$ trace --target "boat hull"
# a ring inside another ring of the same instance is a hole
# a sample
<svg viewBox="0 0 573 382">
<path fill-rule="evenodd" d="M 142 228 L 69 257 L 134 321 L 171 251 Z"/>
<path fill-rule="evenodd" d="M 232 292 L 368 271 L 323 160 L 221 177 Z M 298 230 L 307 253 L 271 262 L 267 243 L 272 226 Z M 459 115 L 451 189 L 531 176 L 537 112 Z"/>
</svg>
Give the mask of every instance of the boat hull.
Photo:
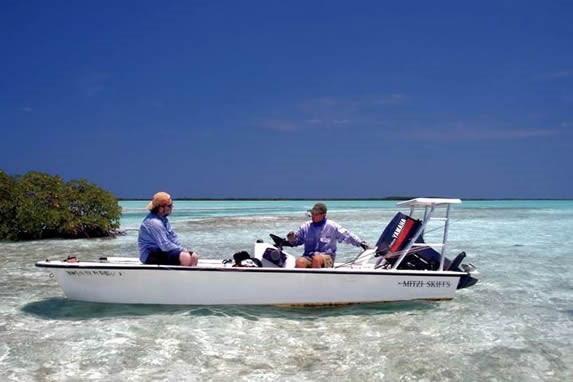
<svg viewBox="0 0 573 382">
<path fill-rule="evenodd" d="M 398 204 L 411 209 L 409 215 L 397 214 L 384 230 L 375 247 L 365 249 L 354 259 L 330 268 L 316 269 L 296 268 L 296 256 L 286 253 L 282 247 L 291 245 L 286 239 L 271 234 L 274 245 L 256 240 L 253 257 L 244 251 L 233 254 L 233 259 L 223 260 L 201 259 L 198 266 L 192 267 L 141 264 L 137 257 L 122 257 L 100 258 L 99 262 L 79 262 L 74 258 L 63 261 L 39 261 L 36 266 L 49 269 L 68 298 L 82 301 L 129 304 L 219 305 L 330 305 L 417 300 L 441 300 L 454 298 L 456 290 L 474 285 L 479 278 L 479 273 L 473 265 L 461 264 L 466 252 L 461 253 L 451 262 L 444 255 L 448 226 L 450 205 L 461 203 L 460 199 L 416 198 Z M 433 214 L 436 207 L 446 207 L 445 217 L 438 219 L 442 223 L 443 239 L 441 243 L 425 244 L 422 235 Z M 413 218 L 415 208 L 424 208 L 423 220 L 416 222 L 415 229 L 403 230 Z M 441 248 L 439 253 L 432 246 Z M 252 268 L 244 265 L 259 265 Z"/>
<path fill-rule="evenodd" d="M 123 265 L 92 262 L 72 263 L 57 261 L 36 262 L 37 267 L 47 268 L 57 281 L 69 299 L 93 302 L 131 304 L 215 305 L 330 305 L 415 300 L 437 300 L 453 298 L 460 279 L 465 273 L 442 271 L 418 271 L 354 269 L 288 269 L 227 267 L 220 265 L 193 267 L 178 267 L 147 265 Z"/>
</svg>

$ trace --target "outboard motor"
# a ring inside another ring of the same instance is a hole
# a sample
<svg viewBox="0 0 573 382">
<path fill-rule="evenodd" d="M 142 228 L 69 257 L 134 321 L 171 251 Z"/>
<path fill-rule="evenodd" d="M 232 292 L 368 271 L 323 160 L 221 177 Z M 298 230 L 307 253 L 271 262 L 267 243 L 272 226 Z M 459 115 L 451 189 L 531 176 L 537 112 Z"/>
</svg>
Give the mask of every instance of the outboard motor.
<svg viewBox="0 0 573 382">
<path fill-rule="evenodd" d="M 402 213 L 397 213 L 384 230 L 379 239 L 376 245 L 376 256 L 382 256 L 375 267 L 392 268 L 395 263 L 401 255 L 401 251 L 408 245 L 415 235 L 422 222 Z M 411 248 L 398 267 L 398 269 L 427 270 L 439 270 L 441 254 L 431 247 L 427 246 L 417 246 Z M 467 272 L 467 274 L 461 277 L 457 288 L 462 289 L 473 285 L 478 281 L 479 273 L 473 265 L 461 264 L 466 256 L 466 252 L 461 252 L 452 260 L 444 257 L 444 270 L 463 272 Z M 424 244 L 423 232 L 416 240 L 416 244 Z"/>
<path fill-rule="evenodd" d="M 402 213 L 398 212 L 385 228 L 376 244 L 378 255 L 385 255 L 399 251 L 406 246 L 415 234 L 421 224 L 419 220 L 414 219 Z"/>
<path fill-rule="evenodd" d="M 382 233 L 376 245 L 377 249 L 377 256 L 383 256 L 376 266 L 379 267 L 391 268 L 401 255 L 401 251 L 411 242 L 420 227 L 422 222 L 405 214 L 398 212 L 389 223 Z M 398 267 L 398 269 L 429 270 L 435 270 L 439 268 L 440 260 L 440 254 L 430 247 L 417 247 L 410 250 Z M 417 239 L 415 243 L 425 243 L 421 234 Z"/>
</svg>

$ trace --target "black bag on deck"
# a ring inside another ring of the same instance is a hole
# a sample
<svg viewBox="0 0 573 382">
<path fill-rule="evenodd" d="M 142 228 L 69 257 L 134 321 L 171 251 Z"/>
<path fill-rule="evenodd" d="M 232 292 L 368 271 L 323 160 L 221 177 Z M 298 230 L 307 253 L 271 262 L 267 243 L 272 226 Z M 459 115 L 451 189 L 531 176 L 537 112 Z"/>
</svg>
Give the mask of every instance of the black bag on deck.
<svg viewBox="0 0 573 382">
<path fill-rule="evenodd" d="M 259 259 L 253 258 L 250 256 L 248 252 L 244 251 L 239 251 L 241 252 L 238 252 L 233 255 L 233 259 L 235 263 L 233 266 L 236 267 L 262 267 L 262 263 Z"/>
</svg>

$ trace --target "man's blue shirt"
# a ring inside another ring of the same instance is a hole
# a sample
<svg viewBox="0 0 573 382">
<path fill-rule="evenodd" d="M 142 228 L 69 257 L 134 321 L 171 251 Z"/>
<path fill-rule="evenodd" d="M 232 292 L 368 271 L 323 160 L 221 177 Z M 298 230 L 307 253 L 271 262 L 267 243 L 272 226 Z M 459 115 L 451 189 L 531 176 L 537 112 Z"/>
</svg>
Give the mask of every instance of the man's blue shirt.
<svg viewBox="0 0 573 382">
<path fill-rule="evenodd" d="M 304 252 L 303 256 L 311 256 L 316 252 L 323 252 L 335 258 L 337 246 L 337 242 L 343 242 L 356 246 L 360 246 L 363 241 L 358 237 L 347 230 L 334 221 L 325 218 L 322 222 L 316 223 L 309 221 L 300 226 L 296 234 L 296 240 L 292 243 L 295 247 L 304 243 Z"/>
<path fill-rule="evenodd" d="M 185 249 L 180 242 L 177 235 L 173 230 L 167 218 L 154 213 L 149 213 L 144 219 L 140 227 L 138 241 L 141 262 L 145 263 L 150 252 L 156 252 L 160 251 L 167 252 L 176 251 L 180 252 L 185 250 Z"/>
</svg>

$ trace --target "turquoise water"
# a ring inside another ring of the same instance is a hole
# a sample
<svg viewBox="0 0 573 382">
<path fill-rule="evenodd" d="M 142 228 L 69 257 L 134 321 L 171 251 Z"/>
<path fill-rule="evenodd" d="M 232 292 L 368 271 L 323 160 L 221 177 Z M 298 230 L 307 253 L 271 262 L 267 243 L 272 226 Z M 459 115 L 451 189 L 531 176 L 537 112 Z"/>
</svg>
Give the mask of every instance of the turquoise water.
<svg viewBox="0 0 573 382">
<path fill-rule="evenodd" d="M 482 274 L 482 280 L 475 287 L 459 291 L 455 299 L 447 302 L 418 302 L 364 305 L 335 308 L 291 309 L 271 307 L 189 307 L 92 304 L 68 301 L 47 271 L 33 267 L 37 260 L 75 255 L 84 260 L 105 256 L 136 256 L 137 228 L 146 211 L 144 201 L 125 201 L 121 227 L 127 234 L 114 239 L 36 241 L 21 243 L 0 243 L 0 260 L 3 272 L 0 277 L 0 379 L 14 381 L 108 380 L 127 381 L 168 380 L 265 381 L 284 380 L 307 381 L 327 380 L 440 381 L 554 381 L 573 380 L 573 278 L 572 201 L 468 201 L 453 208 L 448 253 L 453 256 L 463 249 Z M 254 241 L 273 233 L 283 236 L 306 219 L 305 212 L 313 201 L 176 201 L 172 222 L 185 244 L 205 258 L 229 257 L 238 250 L 252 251 Z M 330 217 L 373 244 L 397 209 L 392 201 L 327 201 Z M 357 254 L 355 247 L 339 245 L 339 260 L 351 259 Z"/>
</svg>

